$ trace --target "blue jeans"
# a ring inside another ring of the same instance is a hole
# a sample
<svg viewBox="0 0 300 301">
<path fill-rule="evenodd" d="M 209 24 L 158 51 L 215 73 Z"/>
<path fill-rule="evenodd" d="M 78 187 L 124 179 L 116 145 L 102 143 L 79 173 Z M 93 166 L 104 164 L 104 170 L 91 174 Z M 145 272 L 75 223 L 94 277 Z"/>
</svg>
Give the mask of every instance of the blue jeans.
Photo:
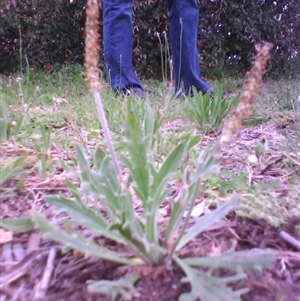
<svg viewBox="0 0 300 301">
<path fill-rule="evenodd" d="M 132 18 L 133 0 L 103 0 L 103 34 L 104 56 L 109 82 L 113 90 L 124 90 L 134 88 L 142 88 L 134 70 L 132 62 Z M 197 46 L 197 33 L 199 17 L 199 8 L 197 0 L 167 0 L 169 14 L 170 30 L 170 43 L 172 55 L 173 68 L 175 84 L 175 92 L 178 91 L 183 83 L 184 92 L 189 93 L 194 86 L 198 91 L 205 92 L 210 88 L 209 84 L 202 80 L 200 76 L 200 70 Z"/>
</svg>

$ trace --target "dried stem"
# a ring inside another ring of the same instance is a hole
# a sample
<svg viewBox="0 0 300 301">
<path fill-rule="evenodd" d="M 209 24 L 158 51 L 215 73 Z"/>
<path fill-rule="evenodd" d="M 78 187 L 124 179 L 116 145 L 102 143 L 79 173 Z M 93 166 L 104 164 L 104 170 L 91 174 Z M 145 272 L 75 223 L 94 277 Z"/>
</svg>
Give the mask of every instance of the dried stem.
<svg viewBox="0 0 300 301">
<path fill-rule="evenodd" d="M 46 266 L 45 268 L 41 282 L 40 282 L 36 291 L 33 299 L 35 300 L 39 300 L 45 297 L 47 291 L 49 287 L 51 277 L 54 267 L 54 262 L 56 257 L 57 251 L 55 247 L 52 247 L 49 253 Z"/>
</svg>

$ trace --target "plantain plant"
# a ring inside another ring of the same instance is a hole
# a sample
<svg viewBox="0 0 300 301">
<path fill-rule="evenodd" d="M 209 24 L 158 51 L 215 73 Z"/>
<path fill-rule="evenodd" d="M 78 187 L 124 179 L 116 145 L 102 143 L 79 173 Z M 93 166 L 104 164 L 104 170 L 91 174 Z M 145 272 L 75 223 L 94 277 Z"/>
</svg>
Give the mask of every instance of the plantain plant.
<svg viewBox="0 0 300 301">
<path fill-rule="evenodd" d="M 87 228 L 90 232 L 113 240 L 131 249 L 132 255 L 128 257 L 111 250 L 104 245 L 100 245 L 68 227 L 68 231 L 64 231 L 59 227 L 47 221 L 42 215 L 34 213 L 32 219 L 37 227 L 47 236 L 88 256 L 93 255 L 103 259 L 129 265 L 137 265 L 146 264 L 154 266 L 161 264 L 168 258 L 185 272 L 185 276 L 181 281 L 190 283 L 192 291 L 182 294 L 178 299 L 182 301 L 190 301 L 199 299 L 203 301 L 220 300 L 230 301 L 241 300 L 241 294 L 245 293 L 245 289 L 234 290 L 227 284 L 246 278 L 244 270 L 267 267 L 273 260 L 273 250 L 255 250 L 239 252 L 231 251 L 214 257 L 180 258 L 177 253 L 201 233 L 223 218 L 238 205 L 238 196 L 234 194 L 228 202 L 211 212 L 207 212 L 196 220 L 192 227 L 188 227 L 193 207 L 201 186 L 201 181 L 209 174 L 219 171 L 221 148 L 223 144 L 228 142 L 236 130 L 241 127 L 241 121 L 253 111 L 253 105 L 269 56 L 271 45 L 267 43 L 259 48 L 257 57 L 249 74 L 249 78 L 245 81 L 237 109 L 232 111 L 225 123 L 220 140 L 213 149 L 204 155 L 200 153 L 199 158 L 193 168 L 187 167 L 183 170 L 181 178 L 182 188 L 181 193 L 171 201 L 172 207 L 166 231 L 159 225 L 160 207 L 169 195 L 172 178 L 182 164 L 187 145 L 185 141 L 181 142 L 158 164 L 155 159 L 153 148 L 154 142 L 160 123 L 149 104 L 142 118 L 132 104 L 129 108 L 125 129 L 125 136 L 122 155 L 118 158 L 114 148 L 101 101 L 98 63 L 99 47 L 98 21 L 99 17 L 97 0 L 88 0 L 87 9 L 85 55 L 85 64 L 88 87 L 95 100 L 100 120 L 108 148 L 109 155 L 99 148 L 94 153 L 93 163 L 87 158 L 82 147 L 76 146 L 76 155 L 79 166 L 80 191 L 73 183 L 68 182 L 68 187 L 74 198 L 68 198 L 64 195 L 48 196 L 46 200 L 71 216 L 73 223 Z M 135 274 L 130 278 L 113 281 L 88 281 L 88 287 L 90 291 L 109 295 L 113 301 L 120 294 L 125 299 L 130 299 L 134 283 L 140 277 Z M 215 127 L 232 108 L 221 101 L 216 104 L 206 104 L 211 109 L 217 109 L 218 117 L 212 122 Z M 225 268 L 235 271 L 234 277 L 218 278 L 213 272 L 218 268 Z M 142 212 L 136 212 L 134 202 L 138 198 Z M 89 199 L 102 206 L 91 207 Z M 126 181 L 121 177 L 124 170 L 128 172 Z M 222 92 L 218 91 L 217 95 L 220 101 Z M 200 266 L 206 268 L 200 270 Z M 200 99 L 196 101 L 200 104 Z"/>
<path fill-rule="evenodd" d="M 223 95 L 222 86 L 217 86 L 215 95 L 210 95 L 210 93 L 203 94 L 198 92 L 194 88 L 192 96 L 188 96 L 188 104 L 184 111 L 186 116 L 191 120 L 197 122 L 197 128 L 202 132 L 206 133 L 213 132 L 217 131 L 220 127 L 224 118 L 228 115 L 232 108 L 236 107 L 238 100 L 238 96 L 232 97 L 224 97 Z"/>
<path fill-rule="evenodd" d="M 161 205 L 165 202 L 171 188 L 171 181 L 183 161 L 187 146 L 185 141 L 181 142 L 168 154 L 163 162 L 158 166 L 152 146 L 158 122 L 149 105 L 143 120 L 131 109 L 127 117 L 122 155 L 119 159 L 121 170 L 129 172 L 125 182 L 117 172 L 110 156 L 98 147 L 92 160 L 83 148 L 76 145 L 76 158 L 79 165 L 78 177 L 80 184 L 80 189 L 67 180 L 68 187 L 73 196 L 69 198 L 62 194 L 45 197 L 45 200 L 71 217 L 65 220 L 60 227 L 49 222 L 41 214 L 33 213 L 32 219 L 36 226 L 47 237 L 88 256 L 96 256 L 102 259 L 128 265 L 138 265 L 147 264 L 153 266 L 162 264 L 167 257 L 184 271 L 186 276 L 181 280 L 191 284 L 191 292 L 182 294 L 179 300 L 221 300 L 241 300 L 240 296 L 245 290 L 233 291 L 227 283 L 245 278 L 244 270 L 259 267 L 265 267 L 272 262 L 272 251 L 229 252 L 216 257 L 180 258 L 177 253 L 201 233 L 224 218 L 238 204 L 238 196 L 234 194 L 228 202 L 213 211 L 209 211 L 195 221 L 193 227 L 188 227 L 192 210 L 201 188 L 201 181 L 209 174 L 218 172 L 220 160 L 216 155 L 219 151 L 218 146 L 205 154 L 201 153 L 194 167 L 185 167 L 181 178 L 182 186 L 181 192 L 176 198 L 171 199 L 172 209 L 166 229 L 159 223 Z M 133 274 L 131 278 L 109 282 L 105 280 L 87 282 L 90 291 L 108 294 L 113 299 L 120 294 L 129 297 L 138 276 Z M 123 256 L 103 245 L 95 243 L 92 238 L 86 238 L 79 232 L 70 227 L 72 223 L 88 229 L 94 235 L 103 236 L 127 247 L 132 253 L 128 256 Z M 235 277 L 219 278 L 213 275 L 213 271 L 221 267 L 231 269 L 237 272 Z M 139 214 L 135 209 L 137 199 L 142 209 Z M 208 272 L 199 272 L 198 266 L 208 268 Z"/>
<path fill-rule="evenodd" d="M 150 265 L 154 267 L 167 261 L 183 270 L 185 276 L 181 281 L 190 283 L 191 291 L 181 294 L 179 301 L 191 301 L 196 300 L 207 301 L 218 300 L 239 301 L 246 289 L 233 290 L 228 284 L 246 278 L 245 270 L 264 268 L 271 264 L 274 258 L 272 250 L 256 250 L 235 252 L 233 248 L 222 255 L 185 258 L 179 257 L 179 252 L 201 233 L 220 221 L 238 205 L 238 196 L 234 194 L 228 202 L 212 211 L 207 211 L 191 225 L 191 213 L 198 195 L 204 187 L 200 184 L 207 175 L 219 172 L 222 144 L 230 140 L 234 131 L 239 128 L 244 113 L 251 112 L 251 103 L 256 94 L 252 94 L 252 85 L 258 83 L 265 69 L 265 64 L 268 58 L 269 46 L 263 47 L 253 67 L 254 80 L 249 80 L 245 87 L 245 93 L 241 95 L 239 110 L 230 115 L 223 129 L 221 138 L 214 148 L 205 153 L 201 152 L 194 166 L 184 168 L 181 176 L 182 190 L 174 199 L 169 193 L 175 173 L 184 165 L 184 158 L 189 142 L 182 141 L 158 163 L 153 150 L 160 124 L 150 105 L 147 105 L 143 116 L 137 113 L 133 102 L 129 107 L 122 146 L 122 155 L 117 156 L 108 128 L 102 104 L 100 92 L 99 71 L 97 67 L 99 48 L 98 42 L 99 38 L 98 31 L 99 12 L 97 0 L 88 0 L 87 8 L 85 65 L 87 74 L 87 83 L 96 103 L 100 121 L 108 147 L 108 153 L 99 148 L 94 151 L 92 160 L 82 146 L 76 146 L 76 157 L 79 167 L 77 174 L 80 184 L 79 188 L 67 180 L 70 198 L 62 194 L 46 196 L 45 200 L 67 214 L 66 219 L 60 221 L 59 225 L 50 222 L 41 214 L 33 213 L 31 219 L 35 225 L 45 236 L 58 242 L 70 249 L 76 250 L 87 256 L 96 256 L 102 259 L 126 265 Z M 114 301 L 120 294 L 126 301 L 131 298 L 135 283 L 139 278 L 139 274 L 132 274 L 129 278 L 112 281 L 103 280 L 86 282 L 91 292 L 106 294 Z M 126 247 L 132 252 L 119 253 L 110 249 L 102 240 L 95 242 L 94 236 L 104 237 Z M 166 229 L 159 223 L 161 205 L 167 201 L 171 202 L 171 210 Z M 233 276 L 218 278 L 214 272 L 219 268 L 225 268 L 235 272 Z M 84 236 L 78 229 L 88 229 L 92 235 Z M 135 205 L 138 201 L 142 210 L 137 211 Z"/>
</svg>

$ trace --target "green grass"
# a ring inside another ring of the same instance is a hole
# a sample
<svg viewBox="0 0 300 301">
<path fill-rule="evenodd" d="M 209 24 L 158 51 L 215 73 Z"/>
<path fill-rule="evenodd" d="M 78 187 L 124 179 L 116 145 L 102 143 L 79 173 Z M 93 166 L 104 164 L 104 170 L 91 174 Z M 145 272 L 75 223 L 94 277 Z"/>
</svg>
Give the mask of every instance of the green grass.
<svg viewBox="0 0 300 301">
<path fill-rule="evenodd" d="M 300 215 L 299 201 L 300 179 L 300 133 L 299 118 L 291 108 L 290 100 L 300 94 L 299 80 L 289 81 L 267 81 L 257 102 L 253 118 L 230 145 L 224 150 L 221 177 L 213 176 L 202 183 L 205 187 L 205 198 L 209 204 L 215 205 L 228 199 L 233 191 L 239 192 L 243 197 L 236 214 L 249 218 L 264 218 L 270 225 L 278 226 L 285 222 L 291 214 Z M 74 145 L 78 144 L 94 149 L 98 146 L 107 149 L 99 124 L 94 101 L 89 95 L 84 81 L 82 69 L 76 65 L 57 72 L 34 71 L 30 70 L 21 75 L 16 74 L 10 77 L 1 77 L 0 82 L 0 94 L 1 108 L 6 103 L 10 115 L 9 123 L 11 127 L 9 134 L 1 144 L 1 165 L 7 166 L 25 154 L 26 158 L 22 168 L 18 169 L 14 175 L 17 180 L 30 178 L 35 174 L 39 175 L 41 181 L 47 179 L 51 185 L 58 173 L 63 162 L 75 167 L 77 163 L 74 159 Z M 155 81 L 146 81 L 143 83 L 148 95 L 146 100 L 135 100 L 139 114 L 144 114 L 146 101 L 150 103 L 162 123 L 161 129 L 157 136 L 155 154 L 158 164 L 170 150 L 191 135 L 194 139 L 183 164 L 193 166 L 200 150 L 209 148 L 218 139 L 218 133 L 205 134 L 198 130 L 200 125 L 194 120 L 190 120 L 184 113 L 190 103 L 183 97 L 179 99 L 174 98 L 169 84 Z M 128 100 L 113 94 L 105 83 L 102 96 L 113 141 L 118 143 L 124 139 L 125 117 L 128 111 Z M 234 97 L 241 91 L 242 79 L 224 78 L 219 84 Z M 25 117 L 19 132 L 14 132 L 14 128 L 21 115 Z M 251 164 L 247 158 L 254 153 L 259 161 Z M 51 134 L 48 147 L 43 129 Z M 267 145 L 260 143 L 267 139 Z M 21 185 L 18 189 L 27 189 Z M 123 152 L 121 147 L 118 151 Z"/>
</svg>

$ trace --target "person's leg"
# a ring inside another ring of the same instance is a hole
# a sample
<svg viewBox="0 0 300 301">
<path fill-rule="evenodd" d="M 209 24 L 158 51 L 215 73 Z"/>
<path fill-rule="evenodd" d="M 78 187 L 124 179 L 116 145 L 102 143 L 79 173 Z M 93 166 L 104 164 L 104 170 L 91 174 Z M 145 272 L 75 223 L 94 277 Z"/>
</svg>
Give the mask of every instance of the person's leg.
<svg viewBox="0 0 300 301">
<path fill-rule="evenodd" d="M 121 91 L 126 92 L 127 89 L 142 89 L 141 85 L 134 70 L 132 62 L 132 16 L 133 0 L 103 0 L 103 33 L 104 55 L 108 79 L 111 86 L 114 91 Z"/>
<path fill-rule="evenodd" d="M 197 47 L 197 36 L 199 16 L 199 8 L 197 0 L 167 0 L 169 13 L 170 31 L 170 40 L 172 55 L 175 84 L 175 92 L 177 92 L 180 87 L 182 81 L 183 83 L 185 93 L 190 93 L 193 86 L 200 92 L 204 93 L 211 89 L 208 83 L 201 79 L 200 74 L 200 68 Z"/>
</svg>

